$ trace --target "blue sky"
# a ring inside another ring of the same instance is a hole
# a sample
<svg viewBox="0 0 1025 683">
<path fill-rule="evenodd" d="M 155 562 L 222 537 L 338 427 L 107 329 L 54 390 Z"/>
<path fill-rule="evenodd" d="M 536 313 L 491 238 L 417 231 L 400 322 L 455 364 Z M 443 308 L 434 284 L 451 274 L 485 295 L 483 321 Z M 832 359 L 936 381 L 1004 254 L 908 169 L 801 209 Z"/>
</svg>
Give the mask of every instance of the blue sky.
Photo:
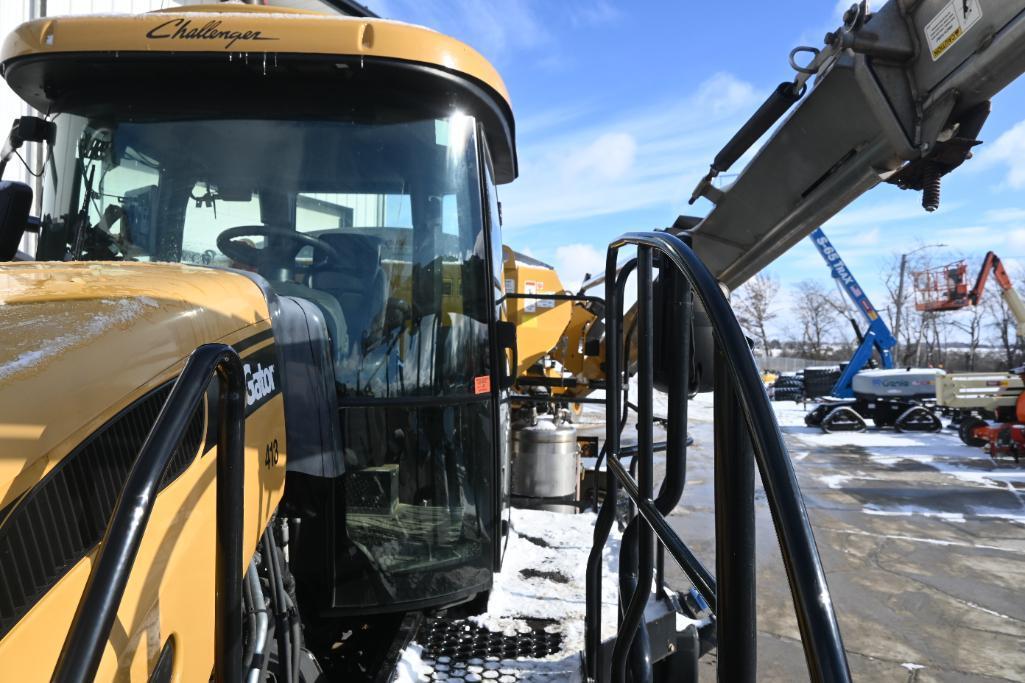
<svg viewBox="0 0 1025 683">
<path fill-rule="evenodd" d="M 568 284 L 602 267 L 606 243 L 624 231 L 664 227 L 682 213 L 704 214 L 710 205 L 687 207 L 686 198 L 718 149 L 778 83 L 793 77 L 786 60 L 790 48 L 802 44 L 819 46 L 826 31 L 837 27 L 849 0 L 784 0 L 780 2 L 642 2 L 494 0 L 370 0 L 369 5 L 385 17 L 426 25 L 470 43 L 496 65 L 509 87 L 517 119 L 521 177 L 501 192 L 506 225 L 504 242 L 556 265 Z M 877 305 L 883 306 L 882 270 L 894 254 L 939 241 L 950 247 L 935 251 L 935 258 L 965 254 L 976 269 L 986 249 L 994 249 L 1010 264 L 1025 267 L 1025 80 L 1021 79 L 997 97 L 977 156 L 945 180 L 941 210 L 929 215 L 920 208 L 920 195 L 885 185 L 874 189 L 823 227 Z M 788 285 L 809 277 L 829 284 L 828 272 L 809 241 L 804 241 L 767 269 Z"/>
</svg>

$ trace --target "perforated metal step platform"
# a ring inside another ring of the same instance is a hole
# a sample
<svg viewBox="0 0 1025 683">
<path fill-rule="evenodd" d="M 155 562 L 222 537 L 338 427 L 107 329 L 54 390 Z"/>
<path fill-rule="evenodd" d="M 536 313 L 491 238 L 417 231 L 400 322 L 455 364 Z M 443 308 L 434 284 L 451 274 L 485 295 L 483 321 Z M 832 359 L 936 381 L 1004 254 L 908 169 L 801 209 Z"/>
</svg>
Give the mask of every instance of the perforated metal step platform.
<svg viewBox="0 0 1025 683">
<path fill-rule="evenodd" d="M 538 659 L 559 653 L 562 648 L 563 635 L 545 630 L 555 622 L 536 620 L 514 632 L 495 632 L 466 620 L 451 620 L 440 617 L 429 617 L 416 638 L 423 645 L 422 658 L 425 668 L 420 677 L 420 681 L 452 681 L 512 683 L 523 680 L 523 673 L 516 660 L 520 658 Z"/>
</svg>

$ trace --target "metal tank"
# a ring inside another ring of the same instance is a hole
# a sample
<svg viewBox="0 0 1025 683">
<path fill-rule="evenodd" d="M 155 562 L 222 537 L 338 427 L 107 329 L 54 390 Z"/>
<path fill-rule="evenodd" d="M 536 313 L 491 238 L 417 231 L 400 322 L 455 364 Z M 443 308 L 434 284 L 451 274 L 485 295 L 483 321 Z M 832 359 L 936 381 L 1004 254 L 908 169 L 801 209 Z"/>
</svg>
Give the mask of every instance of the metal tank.
<svg viewBox="0 0 1025 683">
<path fill-rule="evenodd" d="M 541 416 L 529 422 L 522 422 L 514 425 L 512 436 L 511 494 L 513 504 L 522 507 L 560 512 L 575 512 L 580 478 L 579 452 L 576 427 L 569 423 L 556 420 L 549 416 Z"/>
</svg>

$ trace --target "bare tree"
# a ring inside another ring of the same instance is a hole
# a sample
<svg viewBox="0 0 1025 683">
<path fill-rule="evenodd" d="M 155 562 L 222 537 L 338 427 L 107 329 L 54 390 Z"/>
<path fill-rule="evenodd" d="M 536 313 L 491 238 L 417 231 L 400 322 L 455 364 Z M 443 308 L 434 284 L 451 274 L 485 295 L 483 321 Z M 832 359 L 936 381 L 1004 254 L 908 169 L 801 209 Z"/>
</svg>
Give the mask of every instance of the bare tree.
<svg viewBox="0 0 1025 683">
<path fill-rule="evenodd" d="M 733 308 L 741 325 L 757 334 L 767 358 L 771 357 L 770 343 L 766 329 L 766 325 L 778 316 L 773 306 L 780 287 L 779 281 L 769 273 L 759 273 L 736 291 L 734 295 Z"/>
<path fill-rule="evenodd" d="M 990 339 L 995 341 L 1002 354 L 1001 364 L 1008 369 L 1018 367 L 1025 359 L 1025 341 L 1017 336 L 1017 321 L 1002 295 L 1000 296 L 986 297 L 982 298 L 982 306 L 985 310 L 989 321 L 989 328 L 995 333 Z M 1018 291 L 1025 291 L 1025 272 L 1020 272 L 1012 275 L 1012 281 L 1017 281 Z"/>
<path fill-rule="evenodd" d="M 884 307 L 887 322 L 897 342 L 896 348 L 892 351 L 896 365 L 903 366 L 921 363 L 920 359 L 929 343 L 929 335 L 933 321 L 916 309 L 915 294 L 912 278 L 914 272 L 928 269 L 933 265 L 926 254 L 921 254 L 914 258 L 908 259 L 906 254 L 892 254 L 882 273 L 883 281 L 887 291 L 887 297 Z"/>
<path fill-rule="evenodd" d="M 828 355 L 827 343 L 833 339 L 833 331 L 837 325 L 837 311 L 840 305 L 833 300 L 833 295 L 817 280 L 803 280 L 794 287 L 794 312 L 801 329 L 801 340 L 802 354 L 809 358 L 820 359 Z"/>
<path fill-rule="evenodd" d="M 967 370 L 975 371 L 978 350 L 982 340 L 982 334 L 985 323 L 986 310 L 982 305 L 971 306 L 961 315 L 961 319 L 953 319 L 950 324 L 968 335 L 969 348 L 966 359 Z"/>
<path fill-rule="evenodd" d="M 1001 354 L 1003 363 L 1008 368 L 1014 367 L 1019 345 L 1016 335 L 1014 322 L 1010 311 L 1002 297 L 998 298 L 992 298 L 984 299 L 980 307 L 984 309 L 987 320 L 986 327 L 992 332 L 988 339 L 995 343 Z"/>
</svg>

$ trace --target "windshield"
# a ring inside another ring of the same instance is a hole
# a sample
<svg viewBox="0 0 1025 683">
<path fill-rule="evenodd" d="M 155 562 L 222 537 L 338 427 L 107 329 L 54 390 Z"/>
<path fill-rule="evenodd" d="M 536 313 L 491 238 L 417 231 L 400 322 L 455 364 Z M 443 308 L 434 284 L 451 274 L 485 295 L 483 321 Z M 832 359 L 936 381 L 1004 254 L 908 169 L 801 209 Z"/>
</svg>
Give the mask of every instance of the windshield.
<svg viewBox="0 0 1025 683">
<path fill-rule="evenodd" d="M 348 568 L 335 575 L 333 606 L 347 609 L 441 599 L 490 586 L 495 526 L 491 370 L 488 330 L 491 279 L 488 274 L 476 120 L 463 115 L 380 121 L 211 119 L 133 120 L 60 114 L 51 177 L 45 214 L 36 258 L 178 262 L 251 271 L 264 277 L 279 296 L 303 297 L 319 307 L 327 326 L 338 396 L 341 452 L 331 454 L 343 476 L 330 481 L 333 518 L 345 523 L 327 525 L 332 538 L 310 543 L 318 552 L 332 546 Z M 288 430 L 289 441 L 304 438 L 299 430 Z"/>
<path fill-rule="evenodd" d="M 386 397 L 472 393 L 473 379 L 487 374 L 484 253 L 474 118 L 462 115 L 387 123 L 234 119 L 136 122 L 65 114 L 58 117 L 55 174 L 64 179 L 49 196 L 48 219 L 40 239 L 38 259 L 168 261 L 250 270 L 265 277 L 278 294 L 308 298 L 322 309 L 334 347 L 338 385 L 342 396 Z"/>
</svg>

